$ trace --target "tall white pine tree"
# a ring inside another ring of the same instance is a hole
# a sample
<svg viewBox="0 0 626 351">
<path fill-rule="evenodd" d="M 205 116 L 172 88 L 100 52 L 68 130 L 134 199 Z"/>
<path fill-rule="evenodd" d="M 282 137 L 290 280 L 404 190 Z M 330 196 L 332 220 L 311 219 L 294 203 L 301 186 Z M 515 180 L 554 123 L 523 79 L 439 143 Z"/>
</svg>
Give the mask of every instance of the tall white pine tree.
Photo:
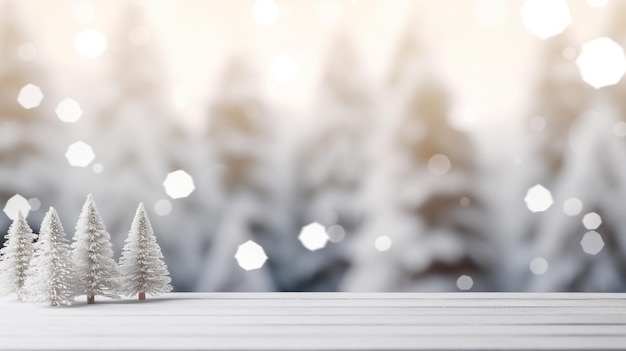
<svg viewBox="0 0 626 351">
<path fill-rule="evenodd" d="M 145 294 L 156 295 L 172 291 L 171 279 L 160 248 L 157 242 L 150 222 L 143 204 L 144 203 L 140 203 L 131 226 L 120 260 L 120 267 L 121 283 L 120 292 L 125 295 L 133 296 L 138 293 L 140 300 L 145 300 Z"/>
<path fill-rule="evenodd" d="M 270 264 L 252 271 L 247 271 L 237 266 L 234 256 L 239 245 L 251 239 L 265 248 L 270 242 L 278 247 L 284 244 L 279 238 L 277 221 L 278 213 L 275 187 L 278 170 L 272 167 L 272 148 L 274 119 L 268 108 L 262 101 L 254 68 L 243 58 L 235 57 L 227 64 L 220 82 L 220 95 L 212 105 L 209 126 L 205 136 L 210 143 L 208 150 L 210 162 L 223 165 L 225 169 L 215 180 L 216 192 L 215 196 L 220 208 L 218 213 L 219 219 L 206 257 L 205 270 L 199 278 L 195 289 L 202 291 L 271 291 L 275 289 Z"/>
<path fill-rule="evenodd" d="M 34 246 L 33 243 L 36 238 L 34 234 L 20 211 L 10 227 L 8 233 L 5 237 L 4 247 L 0 251 L 1 256 L 0 259 L 0 294 L 5 295 L 13 293 L 17 293 L 17 299 L 20 300 L 24 292 L 24 285 L 27 273 L 31 261 Z"/>
<path fill-rule="evenodd" d="M 437 74 L 434 58 L 422 51 L 411 27 L 401 45 L 390 80 L 389 95 L 384 102 L 388 117 L 376 124 L 380 134 L 373 157 L 375 166 L 366 182 L 364 200 L 366 204 L 365 219 L 358 232 L 350 241 L 353 252 L 351 266 L 342 282 L 342 289 L 353 291 L 453 291 L 458 289 L 456 282 L 461 275 L 470 275 L 475 283 L 472 289 L 485 290 L 490 288 L 489 273 L 493 255 L 486 229 L 483 225 L 484 205 L 476 183 L 480 175 L 472 141 L 466 133 L 453 127 L 449 122 L 451 110 L 451 98 Z"/>
<path fill-rule="evenodd" d="M 113 258 L 113 251 L 110 236 L 105 227 L 90 193 L 83 207 L 77 225 L 72 246 L 73 250 L 73 256 L 77 277 L 77 295 L 87 295 L 88 304 L 94 303 L 96 294 L 119 299 L 118 293 L 119 287 L 117 265 Z"/>
<path fill-rule="evenodd" d="M 55 209 L 51 207 L 44 217 L 41 227 L 39 238 L 35 245 L 34 256 L 27 274 L 25 285 L 26 297 L 29 301 L 55 306 L 60 305 L 70 305 L 74 299 L 74 272 L 71 260 L 69 245 L 63 228 Z"/>
<path fill-rule="evenodd" d="M 361 77 L 360 65 L 355 48 L 347 34 L 340 34 L 332 45 L 319 90 L 318 105 L 314 119 L 297 158 L 297 171 L 296 183 L 299 203 L 298 228 L 312 222 L 320 222 L 327 226 L 338 225 L 347 234 L 347 240 L 330 244 L 320 251 L 309 252 L 300 245 L 295 248 L 299 258 L 294 261 L 293 269 L 297 268 L 298 278 L 291 278 L 291 284 L 282 288 L 287 290 L 306 291 L 316 290 L 329 291 L 336 290 L 349 265 L 349 260 L 345 252 L 345 246 L 355 232 L 359 231 L 364 215 L 362 196 L 365 176 L 370 170 L 369 144 L 372 138 L 374 105 L 370 99 L 367 81 Z"/>
</svg>

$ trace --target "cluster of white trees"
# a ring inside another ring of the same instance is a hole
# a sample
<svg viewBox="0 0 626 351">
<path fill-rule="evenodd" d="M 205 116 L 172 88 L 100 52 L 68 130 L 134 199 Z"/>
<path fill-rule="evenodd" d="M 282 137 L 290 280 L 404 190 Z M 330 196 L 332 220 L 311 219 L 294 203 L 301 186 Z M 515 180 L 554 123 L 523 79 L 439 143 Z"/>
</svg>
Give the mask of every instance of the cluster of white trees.
<svg viewBox="0 0 626 351">
<path fill-rule="evenodd" d="M 77 224 L 73 242 L 70 246 L 61 222 L 55 209 L 51 207 L 44 217 L 38 238 L 29 226 L 21 212 L 17 215 L 9 229 L 4 246 L 0 251 L 0 293 L 4 295 L 15 293 L 18 299 L 25 299 L 32 302 L 53 305 L 70 305 L 77 296 L 86 295 L 88 303 L 94 303 L 96 295 L 117 298 L 121 295 L 133 296 L 138 294 L 140 300 L 144 300 L 146 294 L 156 295 L 172 291 L 169 273 L 143 204 L 138 207 L 133 221 L 118 265 L 114 260 L 110 235 L 107 231 L 91 195 L 89 195 L 83 207 Z"/>
</svg>

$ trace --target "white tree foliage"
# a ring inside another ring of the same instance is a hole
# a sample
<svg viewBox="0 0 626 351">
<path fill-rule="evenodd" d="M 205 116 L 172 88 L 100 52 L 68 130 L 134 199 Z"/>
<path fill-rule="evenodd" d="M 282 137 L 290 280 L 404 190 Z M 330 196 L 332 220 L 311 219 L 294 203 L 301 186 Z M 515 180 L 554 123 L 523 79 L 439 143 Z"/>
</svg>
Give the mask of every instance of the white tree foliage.
<svg viewBox="0 0 626 351">
<path fill-rule="evenodd" d="M 76 270 L 77 285 L 76 295 L 96 296 L 96 295 L 119 298 L 118 293 L 119 287 L 117 265 L 113 258 L 113 253 L 110 235 L 107 231 L 90 193 L 87 198 L 77 223 L 74 237 L 73 250 L 73 260 Z"/>
<path fill-rule="evenodd" d="M 150 222 L 143 204 L 144 203 L 140 203 L 131 226 L 120 260 L 120 265 L 121 283 L 120 292 L 125 295 L 133 296 L 142 292 L 152 295 L 156 295 L 172 291 L 171 281 L 167 267 L 163 259 L 161 249 L 157 242 Z"/>
<path fill-rule="evenodd" d="M 44 217 L 41 227 L 39 238 L 34 247 L 34 256 L 27 272 L 25 287 L 27 300 L 37 303 L 55 305 L 70 305 L 74 299 L 74 272 L 70 254 L 69 244 L 56 210 L 51 207 Z"/>
<path fill-rule="evenodd" d="M 17 298 L 20 299 L 24 292 L 24 285 L 27 273 L 32 257 L 36 235 L 34 234 L 20 211 L 10 227 L 8 233 L 5 237 L 4 247 L 0 251 L 1 256 L 0 259 L 0 294 L 5 295 L 13 293 L 17 293 Z"/>
</svg>

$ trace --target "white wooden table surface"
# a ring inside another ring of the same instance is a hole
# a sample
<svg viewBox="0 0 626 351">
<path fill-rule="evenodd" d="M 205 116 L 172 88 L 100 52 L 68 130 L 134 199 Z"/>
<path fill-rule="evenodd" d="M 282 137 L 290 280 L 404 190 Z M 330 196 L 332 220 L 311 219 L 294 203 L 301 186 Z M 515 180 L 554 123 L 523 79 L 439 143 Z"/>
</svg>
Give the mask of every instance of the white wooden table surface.
<svg viewBox="0 0 626 351">
<path fill-rule="evenodd" d="M 59 308 L 35 306 L 6 297 L 0 300 L 0 350 L 352 350 L 459 350 L 494 349 L 517 350 L 595 350 L 626 349 L 626 294 L 548 294 L 464 293 L 430 294 L 396 293 L 366 294 L 331 293 L 173 293 L 142 302 L 131 300 L 116 301 L 101 299 L 94 305 L 86 305 L 82 300 L 73 307 Z"/>
</svg>

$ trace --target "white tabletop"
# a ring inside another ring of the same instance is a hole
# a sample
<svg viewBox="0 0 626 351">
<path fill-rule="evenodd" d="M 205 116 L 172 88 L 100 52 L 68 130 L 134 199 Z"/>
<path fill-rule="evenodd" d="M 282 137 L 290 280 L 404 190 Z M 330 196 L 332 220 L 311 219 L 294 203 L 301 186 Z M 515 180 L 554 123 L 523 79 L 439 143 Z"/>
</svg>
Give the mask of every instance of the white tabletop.
<svg viewBox="0 0 626 351">
<path fill-rule="evenodd" d="M 581 350 L 626 349 L 626 294 L 599 294 L 445 293 L 441 294 L 397 293 L 173 293 L 141 302 L 127 299 L 119 301 L 97 298 L 95 305 L 86 305 L 82 296 L 74 306 L 58 308 L 35 306 L 6 297 L 0 300 L 0 350 L 403 350 L 456 350 L 493 349 L 516 350 Z"/>
</svg>

